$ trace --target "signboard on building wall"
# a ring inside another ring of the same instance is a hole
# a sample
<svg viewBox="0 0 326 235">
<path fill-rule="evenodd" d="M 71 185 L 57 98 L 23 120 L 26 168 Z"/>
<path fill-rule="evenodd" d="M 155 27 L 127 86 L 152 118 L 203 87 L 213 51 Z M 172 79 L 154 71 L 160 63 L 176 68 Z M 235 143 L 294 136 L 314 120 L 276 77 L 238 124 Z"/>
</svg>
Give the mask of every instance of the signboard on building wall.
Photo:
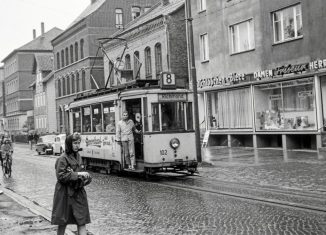
<svg viewBox="0 0 326 235">
<path fill-rule="evenodd" d="M 183 101 L 187 101 L 187 94 L 185 93 L 165 93 L 163 94 L 158 94 L 158 101 L 161 102 L 174 102 Z"/>
<path fill-rule="evenodd" d="M 197 84 L 198 88 L 205 88 L 212 87 L 210 88 L 216 87 L 232 85 L 250 81 L 250 75 L 248 74 L 243 74 L 233 73 L 231 74 L 230 74 L 226 77 L 215 76 L 213 77 L 200 79 Z"/>
</svg>

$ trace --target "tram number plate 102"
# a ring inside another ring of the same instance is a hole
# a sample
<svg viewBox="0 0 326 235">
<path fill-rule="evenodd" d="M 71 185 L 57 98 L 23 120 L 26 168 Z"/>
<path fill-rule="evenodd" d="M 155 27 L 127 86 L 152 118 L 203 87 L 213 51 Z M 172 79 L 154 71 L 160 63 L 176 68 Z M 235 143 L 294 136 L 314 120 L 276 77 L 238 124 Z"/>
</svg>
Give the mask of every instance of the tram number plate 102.
<svg viewBox="0 0 326 235">
<path fill-rule="evenodd" d="M 167 150 L 165 149 L 161 149 L 160 152 L 161 157 L 162 156 L 166 156 L 167 154 Z"/>
</svg>

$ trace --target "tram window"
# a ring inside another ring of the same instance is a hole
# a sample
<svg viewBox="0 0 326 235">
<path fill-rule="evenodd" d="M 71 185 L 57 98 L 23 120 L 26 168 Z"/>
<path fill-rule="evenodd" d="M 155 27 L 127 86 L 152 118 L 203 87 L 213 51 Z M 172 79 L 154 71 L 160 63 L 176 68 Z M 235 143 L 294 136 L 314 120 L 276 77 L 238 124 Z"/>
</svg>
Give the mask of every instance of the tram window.
<svg viewBox="0 0 326 235">
<path fill-rule="evenodd" d="M 148 131 L 148 116 L 147 103 L 147 99 L 145 96 L 143 99 L 143 110 L 144 114 L 143 112 L 144 118 L 143 124 L 144 126 L 144 130 L 147 131 Z"/>
<path fill-rule="evenodd" d="M 80 109 L 78 108 L 79 109 L 74 109 L 73 112 L 73 132 L 81 132 L 81 120 Z"/>
<path fill-rule="evenodd" d="M 96 104 L 98 105 L 92 105 L 92 132 L 102 132 L 102 115 L 101 104 Z"/>
<path fill-rule="evenodd" d="M 82 110 L 82 122 L 83 130 L 81 131 L 86 132 L 90 132 L 91 130 L 91 122 L 90 107 L 83 107 Z"/>
<path fill-rule="evenodd" d="M 160 131 L 159 122 L 159 105 L 157 104 L 152 104 L 152 130 L 155 131 Z"/>
<path fill-rule="evenodd" d="M 184 103 L 179 102 L 175 102 L 175 103 L 170 102 L 168 103 L 163 103 L 161 104 L 162 122 L 162 131 L 177 130 L 184 130 L 185 128 L 184 106 Z"/>
<path fill-rule="evenodd" d="M 187 103 L 187 130 L 193 130 L 193 116 L 192 103 Z"/>
<path fill-rule="evenodd" d="M 111 133 L 115 133 L 115 110 L 113 102 L 109 103 L 104 103 L 103 106 L 103 113 L 104 123 L 105 131 Z"/>
</svg>

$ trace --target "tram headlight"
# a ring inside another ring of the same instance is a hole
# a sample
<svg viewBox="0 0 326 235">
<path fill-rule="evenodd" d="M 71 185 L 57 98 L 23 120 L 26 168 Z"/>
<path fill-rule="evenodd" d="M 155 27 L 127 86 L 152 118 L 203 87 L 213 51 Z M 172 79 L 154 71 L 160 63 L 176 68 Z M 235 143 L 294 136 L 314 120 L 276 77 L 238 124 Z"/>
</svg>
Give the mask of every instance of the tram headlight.
<svg viewBox="0 0 326 235">
<path fill-rule="evenodd" d="M 177 149 L 180 145 L 180 142 L 178 138 L 174 138 L 170 140 L 170 145 L 173 149 Z"/>
</svg>

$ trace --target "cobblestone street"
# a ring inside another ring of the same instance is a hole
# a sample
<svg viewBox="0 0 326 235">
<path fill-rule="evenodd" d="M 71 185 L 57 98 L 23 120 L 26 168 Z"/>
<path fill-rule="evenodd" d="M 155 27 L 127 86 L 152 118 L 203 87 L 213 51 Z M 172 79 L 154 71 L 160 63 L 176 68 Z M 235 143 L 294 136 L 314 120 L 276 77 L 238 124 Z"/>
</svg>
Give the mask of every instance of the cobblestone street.
<svg viewBox="0 0 326 235">
<path fill-rule="evenodd" d="M 87 228 L 94 234 L 222 234 L 326 234 L 326 213 L 284 205 L 208 192 L 203 190 L 212 190 L 222 186 L 220 180 L 233 182 L 228 187 L 236 191 L 242 186 L 244 182 L 239 179 L 246 178 L 245 172 L 250 170 L 249 165 L 258 166 L 246 157 L 245 161 L 238 155 L 234 155 L 238 162 L 231 162 L 228 155 L 221 154 L 212 160 L 214 166 L 207 167 L 203 166 L 200 170 L 201 177 L 193 177 L 173 179 L 157 179 L 149 181 L 136 177 L 109 175 L 93 173 L 93 182 L 86 189 L 89 200 L 92 222 Z M 55 156 L 38 156 L 24 145 L 15 145 L 13 176 L 9 179 L 0 178 L 2 186 L 10 189 L 49 210 L 52 208 L 52 200 L 55 182 L 54 168 Z M 260 179 L 251 178 L 244 185 L 252 185 L 259 186 Z M 261 197 L 272 194 L 264 189 L 267 184 L 263 183 L 262 187 L 258 187 L 256 191 L 261 188 Z M 258 165 L 268 171 L 268 163 L 273 163 L 271 159 L 267 161 L 261 161 Z M 184 188 L 188 183 L 197 187 L 203 191 Z M 320 166 L 324 164 L 323 160 L 317 159 L 309 162 L 320 162 Z M 235 170 L 247 169 L 240 174 L 235 174 Z M 234 178 L 228 178 L 231 174 L 232 169 L 234 173 Z M 255 176 L 254 171 L 248 178 Z M 278 181 L 267 181 L 274 184 Z M 222 167 L 227 170 L 221 172 Z"/>
</svg>

